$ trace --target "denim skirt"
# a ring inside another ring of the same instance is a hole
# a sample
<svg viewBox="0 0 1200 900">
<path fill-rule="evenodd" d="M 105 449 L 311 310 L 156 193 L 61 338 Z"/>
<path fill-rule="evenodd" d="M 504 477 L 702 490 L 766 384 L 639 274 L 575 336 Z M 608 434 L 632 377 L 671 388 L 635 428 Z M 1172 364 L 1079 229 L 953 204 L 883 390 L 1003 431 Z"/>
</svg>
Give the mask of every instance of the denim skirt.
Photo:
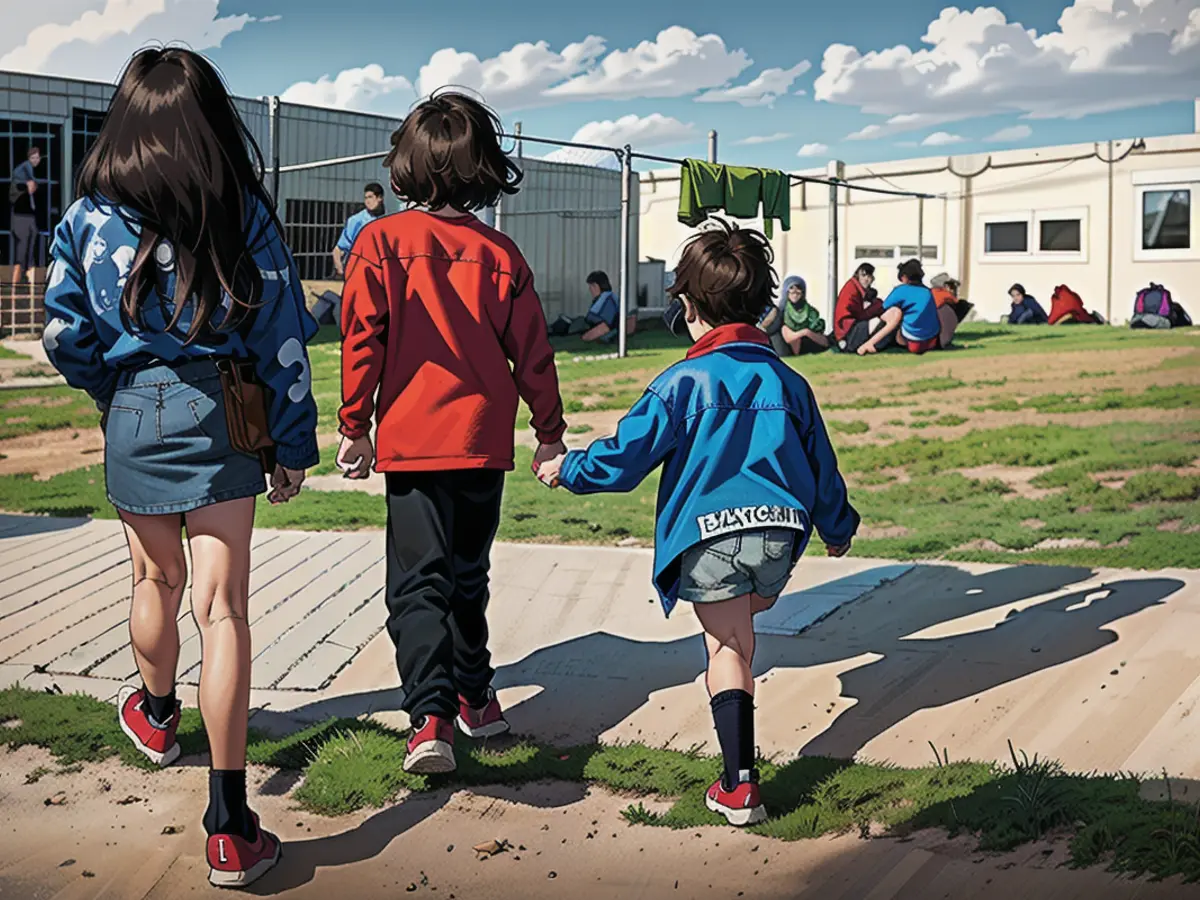
<svg viewBox="0 0 1200 900">
<path fill-rule="evenodd" d="M 121 373 L 110 407 L 105 428 L 105 469 L 108 500 L 120 510 L 141 515 L 181 514 L 221 502 L 264 494 L 267 485 L 258 457 L 239 452 L 231 447 L 220 378 L 215 361 L 207 358 L 170 366 L 161 364 Z"/>
</svg>

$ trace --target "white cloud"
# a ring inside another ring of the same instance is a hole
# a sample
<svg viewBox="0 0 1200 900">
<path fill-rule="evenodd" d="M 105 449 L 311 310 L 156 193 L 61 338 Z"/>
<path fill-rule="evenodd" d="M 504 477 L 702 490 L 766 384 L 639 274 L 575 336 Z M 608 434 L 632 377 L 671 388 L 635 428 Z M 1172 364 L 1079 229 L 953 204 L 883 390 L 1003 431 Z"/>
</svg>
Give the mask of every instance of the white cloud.
<svg viewBox="0 0 1200 900">
<path fill-rule="evenodd" d="M 922 146 L 942 146 L 960 143 L 965 139 L 961 136 L 943 131 L 938 131 L 927 136 L 921 143 Z"/>
<path fill-rule="evenodd" d="M 1075 0 L 1059 17 L 1058 30 L 1043 35 L 1007 20 L 1004 13 L 991 6 L 969 12 L 947 7 L 921 37 L 927 47 L 916 50 L 904 45 L 863 53 L 845 43 L 828 46 L 813 91 L 816 100 L 855 106 L 865 113 L 890 117 L 883 124 L 870 126 L 850 137 L 868 139 L 976 117 L 1015 112 L 1030 118 L 1069 118 L 1195 97 L 1200 76 L 1200 8 L 1187 0 Z"/>
<path fill-rule="evenodd" d="M 323 75 L 314 82 L 299 82 L 290 86 L 281 96 L 283 101 L 326 107 L 353 109 L 367 111 L 381 111 L 385 108 L 394 108 L 399 105 L 410 105 L 415 98 L 414 86 L 403 76 L 388 76 L 379 64 L 371 64 L 364 67 L 344 70 L 332 79 L 327 75 Z"/>
<path fill-rule="evenodd" d="M 811 68 L 811 63 L 806 60 L 789 69 L 775 68 L 765 69 L 751 81 L 743 85 L 719 88 L 706 91 L 696 98 L 696 102 L 736 102 L 745 107 L 764 106 L 772 106 L 777 98 L 787 92 L 795 80 Z M 804 94 L 802 90 L 796 94 Z"/>
<path fill-rule="evenodd" d="M 269 21 L 242 14 L 222 16 L 219 11 L 219 0 L 93 0 L 87 3 L 71 0 L 67 3 L 27 5 L 39 14 L 36 20 L 29 14 L 19 17 L 24 31 L 11 30 L 11 22 L 6 21 L 5 33 L 16 36 L 18 43 L 1 46 L 0 68 L 65 76 L 113 81 L 132 54 L 149 43 L 180 43 L 200 51 L 220 46 L 228 35 L 240 31 L 250 22 Z"/>
<path fill-rule="evenodd" d="M 661 98 L 686 96 L 704 89 L 721 87 L 742 73 L 753 62 L 743 50 L 728 50 L 722 38 L 715 34 L 700 35 L 679 25 L 662 30 L 653 41 L 643 41 L 630 50 L 616 50 L 609 53 L 593 68 L 545 91 L 544 96 L 556 99 L 608 99 Z"/>
<path fill-rule="evenodd" d="M 450 47 L 436 51 L 418 72 L 414 91 L 423 97 L 442 87 L 459 87 L 479 94 L 490 106 L 505 112 L 585 100 L 683 97 L 703 92 L 697 100 L 737 102 L 747 106 L 768 105 L 788 90 L 796 78 L 811 66 L 806 61 L 788 69 L 767 69 L 746 85 L 729 85 L 753 63 L 743 50 L 730 50 L 717 34 L 698 35 L 687 28 L 675 26 L 662 30 L 653 41 L 644 41 L 630 49 L 608 50 L 605 40 L 593 34 L 556 52 L 547 42 L 521 43 L 488 59 Z M 350 107 L 362 96 L 377 102 L 372 111 L 402 114 L 409 102 L 382 107 L 387 94 L 403 95 L 401 74 L 388 75 L 379 65 L 370 65 L 331 77 L 327 75 L 315 82 L 302 82 L 292 87 L 306 96 L 350 98 Z M 342 91 L 334 88 L 339 82 L 348 86 Z"/>
<path fill-rule="evenodd" d="M 625 144 L 636 145 L 640 148 L 672 144 L 694 139 L 697 134 L 693 124 L 681 122 L 677 119 L 657 113 L 642 117 L 631 114 L 615 119 L 589 122 L 577 130 L 571 140 L 576 142 L 620 147 Z"/>
<path fill-rule="evenodd" d="M 769 135 L 753 135 L 733 142 L 737 145 L 758 145 L 772 143 L 784 140 L 792 137 L 792 134 L 787 132 L 779 132 Z"/>
<path fill-rule="evenodd" d="M 1027 125 L 1018 125 L 1004 128 L 1003 128 L 988 136 L 983 140 L 994 142 L 1015 142 L 1023 140 L 1031 136 L 1033 132 L 1031 127 Z"/>
<path fill-rule="evenodd" d="M 815 157 L 825 155 L 829 149 L 827 145 L 817 142 L 805 143 L 797 152 L 797 156 L 802 157 Z"/>
<path fill-rule="evenodd" d="M 535 43 L 520 43 L 494 57 L 482 60 L 473 54 L 448 48 L 435 52 L 427 64 L 421 67 L 417 83 L 419 93 L 425 97 L 438 88 L 447 86 L 464 87 L 480 93 L 491 106 L 504 110 L 514 110 L 546 104 L 545 93 L 553 86 L 594 68 L 599 58 L 604 54 L 605 44 L 602 38 L 589 35 L 581 42 L 569 44 L 560 52 L 553 51 L 545 41 Z"/>
</svg>

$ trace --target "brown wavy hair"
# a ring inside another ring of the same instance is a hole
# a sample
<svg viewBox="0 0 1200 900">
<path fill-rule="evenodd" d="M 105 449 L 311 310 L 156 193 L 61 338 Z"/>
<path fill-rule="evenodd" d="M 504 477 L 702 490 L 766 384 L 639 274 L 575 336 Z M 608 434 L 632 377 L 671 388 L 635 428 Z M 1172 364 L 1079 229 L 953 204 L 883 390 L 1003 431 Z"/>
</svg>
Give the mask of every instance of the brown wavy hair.
<svg viewBox="0 0 1200 900">
<path fill-rule="evenodd" d="M 516 194 L 524 174 L 502 149 L 500 142 L 502 130 L 499 118 L 484 104 L 464 94 L 448 91 L 436 94 L 416 106 L 391 137 L 392 148 L 382 164 L 390 171 L 392 189 L 399 198 L 435 211 L 446 207 L 465 212 L 494 206 L 502 195 Z"/>
<path fill-rule="evenodd" d="M 675 282 L 668 290 L 672 297 L 684 296 L 692 303 L 700 317 L 711 326 L 735 323 L 756 324 L 768 306 L 772 306 L 778 285 L 778 277 L 773 267 L 773 252 L 767 239 L 760 231 L 740 228 L 718 217 L 712 217 L 714 226 L 688 238 L 675 271 Z"/>
</svg>

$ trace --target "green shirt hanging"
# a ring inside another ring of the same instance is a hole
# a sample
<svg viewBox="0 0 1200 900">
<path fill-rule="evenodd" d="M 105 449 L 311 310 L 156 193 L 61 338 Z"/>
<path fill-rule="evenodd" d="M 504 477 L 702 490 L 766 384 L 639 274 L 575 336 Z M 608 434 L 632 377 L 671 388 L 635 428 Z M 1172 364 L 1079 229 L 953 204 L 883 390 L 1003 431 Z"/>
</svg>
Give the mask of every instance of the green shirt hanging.
<svg viewBox="0 0 1200 900">
<path fill-rule="evenodd" d="M 758 218 L 761 205 L 765 236 L 773 238 L 773 220 L 778 219 L 785 231 L 790 230 L 790 178 L 782 171 L 725 166 L 687 158 L 681 168 L 681 185 L 678 217 L 680 222 L 693 227 L 705 220 L 711 211 L 722 211 L 735 218 L 749 219 Z"/>
</svg>

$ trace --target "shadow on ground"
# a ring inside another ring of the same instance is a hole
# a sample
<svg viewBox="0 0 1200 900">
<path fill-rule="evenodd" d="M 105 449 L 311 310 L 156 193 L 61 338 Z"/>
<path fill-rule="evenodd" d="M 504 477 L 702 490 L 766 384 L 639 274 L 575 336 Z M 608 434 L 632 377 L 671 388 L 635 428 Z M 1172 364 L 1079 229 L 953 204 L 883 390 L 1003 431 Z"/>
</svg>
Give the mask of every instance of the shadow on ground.
<svg viewBox="0 0 1200 900">
<path fill-rule="evenodd" d="M 1014 606 L 1085 581 L 1093 572 L 1075 567 L 1017 566 L 977 575 L 949 566 L 922 566 L 902 578 L 853 602 L 798 636 L 758 635 L 754 669 L 756 677 L 776 669 L 820 666 L 874 654 L 882 657 L 841 674 L 841 695 L 857 702 L 799 750 L 805 754 L 850 759 L 873 739 L 920 710 L 940 707 L 1088 655 L 1118 639 L 1107 626 L 1165 601 L 1185 585 L 1170 578 L 1128 578 L 1035 603 L 1018 612 Z M 507 711 L 514 731 L 560 746 L 588 744 L 632 715 L 657 691 L 696 681 L 705 669 L 705 652 L 699 635 L 668 642 L 637 641 L 600 631 L 538 650 L 496 672 L 495 688 L 533 686 L 541 691 Z M 274 719 L 311 721 L 399 709 L 403 693 L 399 688 L 332 698 L 282 715 L 263 710 L 253 724 L 270 728 Z M 1013 606 L 1002 622 L 969 633 L 912 640 L 920 632 L 970 615 L 1001 612 Z"/>
</svg>

